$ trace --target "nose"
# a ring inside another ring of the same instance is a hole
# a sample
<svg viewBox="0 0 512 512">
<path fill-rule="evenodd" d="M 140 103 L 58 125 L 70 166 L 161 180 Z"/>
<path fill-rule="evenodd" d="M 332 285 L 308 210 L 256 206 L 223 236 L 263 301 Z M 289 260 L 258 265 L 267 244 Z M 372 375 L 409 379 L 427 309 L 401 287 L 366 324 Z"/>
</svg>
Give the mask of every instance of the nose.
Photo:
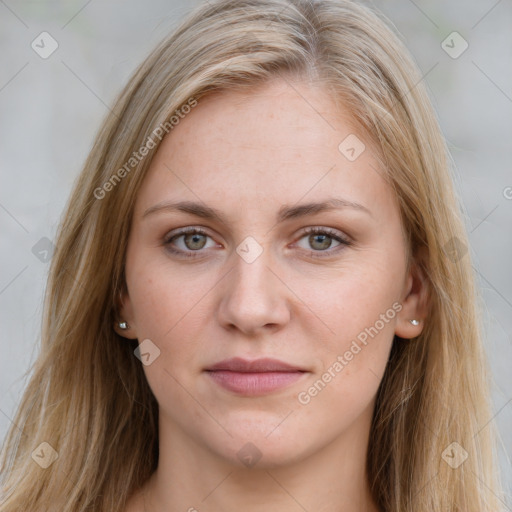
<svg viewBox="0 0 512 512">
<path fill-rule="evenodd" d="M 257 259 L 251 262 L 246 261 L 236 253 L 233 255 L 234 265 L 225 280 L 221 291 L 222 295 L 218 311 L 218 320 L 223 327 L 230 330 L 237 329 L 247 335 L 253 336 L 271 330 L 280 330 L 290 319 L 290 290 L 283 281 L 271 260 L 271 256 L 268 250 L 264 250 Z"/>
</svg>

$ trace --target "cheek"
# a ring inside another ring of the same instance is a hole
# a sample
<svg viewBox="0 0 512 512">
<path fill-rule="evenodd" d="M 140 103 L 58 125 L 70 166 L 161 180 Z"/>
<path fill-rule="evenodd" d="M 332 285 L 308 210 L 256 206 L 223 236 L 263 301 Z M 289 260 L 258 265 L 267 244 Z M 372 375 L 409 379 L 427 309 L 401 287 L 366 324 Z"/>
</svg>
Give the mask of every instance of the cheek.
<svg viewBox="0 0 512 512">
<path fill-rule="evenodd" d="M 165 255 L 156 258 L 154 254 L 145 258 L 143 253 L 135 256 L 131 262 L 131 273 L 127 265 L 127 279 L 129 286 L 131 302 L 139 336 L 149 337 L 164 343 L 169 337 L 173 337 L 175 332 L 180 330 L 203 310 L 206 302 L 204 298 L 219 279 L 210 272 L 172 264 L 166 260 Z"/>
<path fill-rule="evenodd" d="M 369 400 L 377 390 L 385 369 L 394 337 L 397 316 L 402 307 L 398 301 L 401 281 L 388 265 L 372 265 L 362 264 L 363 257 L 359 261 L 362 266 L 353 265 L 346 268 L 338 279 L 323 282 L 322 286 L 307 290 L 308 306 L 316 312 L 330 332 L 321 336 L 322 341 L 311 346 L 319 363 L 318 373 L 320 377 L 314 389 L 304 389 L 306 396 L 304 401 L 322 396 L 319 402 L 331 399 L 341 401 L 344 407 L 352 407 L 358 408 L 361 401 Z M 326 333 L 327 329 L 323 328 L 322 332 Z"/>
<path fill-rule="evenodd" d="M 191 382 L 195 376 L 191 370 L 197 366 L 194 362 L 199 350 L 197 338 L 194 334 L 200 327 L 199 322 L 208 316 L 205 310 L 207 303 L 204 297 L 212 286 L 207 275 L 200 279 L 173 271 L 169 265 L 154 258 L 145 260 L 139 257 L 132 261 L 133 265 L 131 274 L 127 269 L 127 277 L 139 343 L 149 339 L 153 343 L 149 345 L 156 355 L 149 364 L 142 366 L 148 382 L 159 403 L 187 403 L 190 398 L 184 389 L 191 389 Z"/>
<path fill-rule="evenodd" d="M 197 357 L 204 353 L 204 348 L 201 344 L 205 337 L 198 334 L 205 331 L 205 322 L 212 317 L 212 307 L 211 298 L 220 277 L 213 272 L 196 270 L 191 268 L 185 270 L 176 264 L 172 266 L 162 258 L 153 257 L 145 260 L 139 257 L 133 260 L 133 272 L 129 275 L 127 267 L 127 281 L 131 277 L 130 293 L 139 342 L 149 339 L 156 348 L 149 344 L 158 355 L 150 365 L 145 365 L 144 369 L 149 385 L 160 403 L 187 403 L 190 398 L 183 389 L 193 389 L 194 381 L 200 371 Z"/>
<path fill-rule="evenodd" d="M 377 329 L 391 335 L 396 321 L 397 302 L 400 297 L 403 278 L 400 267 L 393 267 L 389 261 L 382 262 L 370 261 L 369 254 L 347 258 L 344 262 L 343 268 L 330 272 L 313 280 L 305 277 L 293 277 L 294 291 L 299 297 L 304 298 L 304 302 L 321 322 L 315 322 L 315 326 L 323 327 L 325 338 L 329 339 L 328 345 L 330 349 L 339 351 L 347 340 L 354 339 L 378 321 Z"/>
<path fill-rule="evenodd" d="M 388 312 L 388 323 L 376 317 L 364 327 L 356 326 L 349 317 L 343 326 L 341 317 L 338 325 L 340 334 L 332 338 L 327 347 L 323 347 L 320 355 L 322 363 L 315 377 L 300 390 L 296 397 L 296 402 L 305 425 L 309 425 L 308 418 L 316 424 L 323 423 L 325 436 L 334 436 L 341 430 L 347 429 L 366 411 L 370 411 L 386 368 L 394 336 L 394 316 L 395 310 L 391 308 Z"/>
</svg>

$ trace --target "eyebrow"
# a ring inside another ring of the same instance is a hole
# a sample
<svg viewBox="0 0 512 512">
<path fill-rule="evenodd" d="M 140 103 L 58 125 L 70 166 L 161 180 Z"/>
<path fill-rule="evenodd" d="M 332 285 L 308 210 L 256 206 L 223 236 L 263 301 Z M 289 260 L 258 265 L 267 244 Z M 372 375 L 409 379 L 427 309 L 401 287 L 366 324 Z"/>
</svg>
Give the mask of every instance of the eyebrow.
<svg viewBox="0 0 512 512">
<path fill-rule="evenodd" d="M 352 209 L 366 213 L 372 217 L 372 214 L 370 210 L 361 204 L 344 199 L 331 197 L 321 202 L 314 202 L 297 205 L 283 205 L 279 210 L 277 214 L 277 222 L 282 222 L 287 220 L 299 218 L 321 212 L 342 209 Z M 222 212 L 204 204 L 191 201 L 182 201 L 178 202 L 164 201 L 146 209 L 142 216 L 142 219 L 158 212 L 178 211 L 194 215 L 198 217 L 215 221 L 227 225 L 230 223 Z"/>
</svg>

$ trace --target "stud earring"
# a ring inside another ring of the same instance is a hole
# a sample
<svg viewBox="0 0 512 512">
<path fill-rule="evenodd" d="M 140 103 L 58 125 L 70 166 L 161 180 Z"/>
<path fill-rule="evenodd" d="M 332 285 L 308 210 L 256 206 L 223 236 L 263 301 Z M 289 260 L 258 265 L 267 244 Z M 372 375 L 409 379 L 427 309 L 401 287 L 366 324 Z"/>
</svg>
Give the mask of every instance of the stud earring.
<svg viewBox="0 0 512 512">
<path fill-rule="evenodd" d="M 118 323 L 119 328 L 123 330 L 127 330 L 129 328 L 128 324 L 124 321 Z"/>
<path fill-rule="evenodd" d="M 413 320 L 409 320 L 411 324 L 415 326 L 419 325 L 420 321 L 415 319 L 411 319 Z"/>
</svg>

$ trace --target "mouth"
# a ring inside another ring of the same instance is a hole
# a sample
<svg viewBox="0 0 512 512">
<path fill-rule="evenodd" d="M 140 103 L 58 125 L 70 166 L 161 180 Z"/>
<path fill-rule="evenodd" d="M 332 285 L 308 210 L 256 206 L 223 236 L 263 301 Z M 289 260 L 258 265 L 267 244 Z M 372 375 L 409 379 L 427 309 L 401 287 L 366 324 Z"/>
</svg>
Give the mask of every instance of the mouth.
<svg viewBox="0 0 512 512">
<path fill-rule="evenodd" d="M 310 371 L 275 359 L 265 358 L 250 361 L 239 358 L 232 358 L 215 364 L 205 369 L 206 374 L 211 378 L 214 383 L 225 389 L 238 395 L 249 396 L 265 395 L 289 386 L 305 376 Z"/>
</svg>

